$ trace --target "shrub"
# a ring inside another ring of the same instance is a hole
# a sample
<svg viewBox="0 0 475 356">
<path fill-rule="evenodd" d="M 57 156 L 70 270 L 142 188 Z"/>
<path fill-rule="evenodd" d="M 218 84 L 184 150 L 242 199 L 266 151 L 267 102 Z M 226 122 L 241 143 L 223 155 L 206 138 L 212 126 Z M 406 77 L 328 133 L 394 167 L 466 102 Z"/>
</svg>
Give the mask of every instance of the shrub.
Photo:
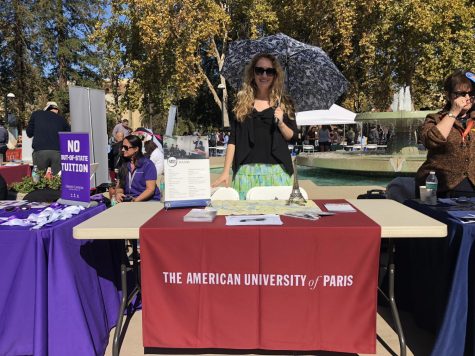
<svg viewBox="0 0 475 356">
<path fill-rule="evenodd" d="M 35 183 L 31 176 L 24 177 L 21 182 L 13 183 L 10 188 L 15 191 L 19 193 L 27 193 L 31 192 L 35 190 L 49 188 L 55 190 L 59 190 L 61 187 L 61 178 L 59 175 L 51 176 L 50 178 L 46 177 L 44 171 L 39 171 L 40 180 Z"/>
</svg>

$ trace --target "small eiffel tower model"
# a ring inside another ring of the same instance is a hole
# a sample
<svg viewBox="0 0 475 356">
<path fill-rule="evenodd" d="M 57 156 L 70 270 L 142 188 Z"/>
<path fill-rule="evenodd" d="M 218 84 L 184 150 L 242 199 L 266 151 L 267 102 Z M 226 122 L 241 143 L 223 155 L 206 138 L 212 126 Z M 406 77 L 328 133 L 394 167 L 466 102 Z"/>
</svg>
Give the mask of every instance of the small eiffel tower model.
<svg viewBox="0 0 475 356">
<path fill-rule="evenodd" d="M 306 200 L 303 196 L 299 188 L 297 172 L 297 170 L 295 162 L 295 158 L 296 157 L 292 156 L 292 162 L 294 174 L 292 191 L 286 204 L 287 205 L 299 205 L 303 206 L 306 205 Z"/>
</svg>

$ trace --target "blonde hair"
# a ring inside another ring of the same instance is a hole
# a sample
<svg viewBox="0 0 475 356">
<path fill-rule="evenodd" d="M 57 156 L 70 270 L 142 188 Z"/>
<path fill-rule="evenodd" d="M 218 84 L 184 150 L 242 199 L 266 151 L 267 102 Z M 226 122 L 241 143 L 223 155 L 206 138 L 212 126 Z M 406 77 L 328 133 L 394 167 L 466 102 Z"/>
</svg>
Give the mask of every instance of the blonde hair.
<svg viewBox="0 0 475 356">
<path fill-rule="evenodd" d="M 257 86 L 254 79 L 254 69 L 258 61 L 262 58 L 268 58 L 272 63 L 273 67 L 276 71 L 270 90 L 269 100 L 271 106 L 276 106 L 279 101 L 282 109 L 291 119 L 295 119 L 295 111 L 292 99 L 284 93 L 284 72 L 282 67 L 275 56 L 265 53 L 255 55 L 245 69 L 243 83 L 241 89 L 237 94 L 236 104 L 233 110 L 236 116 L 237 122 L 243 122 L 253 110 L 255 98 L 257 91 Z"/>
</svg>

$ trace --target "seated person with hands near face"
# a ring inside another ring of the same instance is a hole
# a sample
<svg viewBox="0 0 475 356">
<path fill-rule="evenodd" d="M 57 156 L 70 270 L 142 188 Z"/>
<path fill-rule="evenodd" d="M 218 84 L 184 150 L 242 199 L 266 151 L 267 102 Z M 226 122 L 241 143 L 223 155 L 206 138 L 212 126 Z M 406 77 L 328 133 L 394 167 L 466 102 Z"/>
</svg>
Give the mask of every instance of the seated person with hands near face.
<svg viewBox="0 0 475 356">
<path fill-rule="evenodd" d="M 435 171 L 438 181 L 437 197 L 446 197 L 475 196 L 475 113 L 474 109 L 475 95 L 475 86 L 473 73 L 462 70 L 458 70 L 445 79 L 444 87 L 446 98 L 446 105 L 440 112 L 428 115 L 423 125 L 421 134 L 423 142 L 428 151 L 426 160 L 416 174 L 416 195 L 419 196 L 419 186 L 424 186 L 427 177 L 431 171 Z"/>
<path fill-rule="evenodd" d="M 245 199 L 248 190 L 256 186 L 281 186 L 292 185 L 293 166 L 290 153 L 288 149 L 288 141 L 297 139 L 298 131 L 295 119 L 295 112 L 292 99 L 284 93 L 284 73 L 282 67 L 274 56 L 267 54 L 257 54 L 251 61 L 245 69 L 243 85 L 237 96 L 237 100 L 234 110 L 236 118 L 231 125 L 231 133 L 227 147 L 223 172 L 217 180 L 213 183 L 213 187 L 223 184 L 228 187 L 230 183 L 230 176 L 229 171 L 232 165 L 233 177 L 233 188 L 238 191 L 241 200 Z"/>
<path fill-rule="evenodd" d="M 123 139 L 121 149 L 123 157 L 122 164 L 119 169 L 119 176 L 118 185 L 116 189 L 116 198 L 117 202 L 130 201 L 137 202 L 153 200 L 160 201 L 160 192 L 156 184 L 157 176 L 157 171 L 154 164 L 150 159 L 143 156 L 142 149 L 142 141 L 138 136 L 130 135 Z"/>
</svg>

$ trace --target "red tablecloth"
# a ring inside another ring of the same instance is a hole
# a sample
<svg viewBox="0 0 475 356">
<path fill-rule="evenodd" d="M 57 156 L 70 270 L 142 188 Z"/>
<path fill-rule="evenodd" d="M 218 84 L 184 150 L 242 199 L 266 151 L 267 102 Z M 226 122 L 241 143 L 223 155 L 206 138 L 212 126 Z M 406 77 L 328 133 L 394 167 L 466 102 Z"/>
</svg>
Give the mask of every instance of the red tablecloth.
<svg viewBox="0 0 475 356">
<path fill-rule="evenodd" d="M 0 166 L 0 174 L 5 180 L 8 186 L 9 185 L 13 183 L 18 182 L 19 182 L 26 176 L 30 176 L 31 174 L 29 165 L 18 165 L 16 166 Z"/>
<path fill-rule="evenodd" d="M 212 223 L 184 223 L 182 219 L 189 209 L 160 212 L 140 228 L 140 237 L 142 264 L 143 317 L 143 347 L 189 348 L 267 349 L 272 350 L 323 350 L 374 354 L 376 345 L 376 315 L 377 275 L 380 240 L 380 227 L 362 213 L 343 213 L 313 221 L 283 217 L 284 226 L 225 226 L 225 217 L 219 217 Z"/>
</svg>

